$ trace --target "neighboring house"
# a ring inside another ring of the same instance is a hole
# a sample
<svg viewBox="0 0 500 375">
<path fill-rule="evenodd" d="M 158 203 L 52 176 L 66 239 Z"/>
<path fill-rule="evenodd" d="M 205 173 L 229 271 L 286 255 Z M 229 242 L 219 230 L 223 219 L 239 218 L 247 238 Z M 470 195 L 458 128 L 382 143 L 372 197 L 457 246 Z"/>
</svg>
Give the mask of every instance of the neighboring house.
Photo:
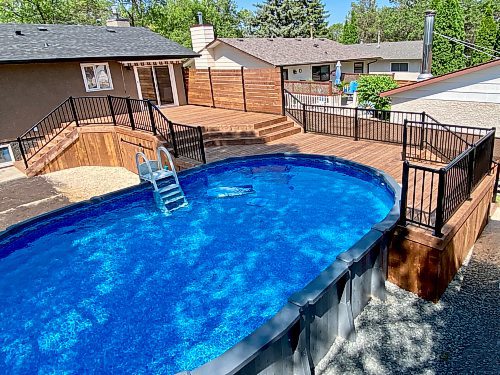
<svg viewBox="0 0 500 375">
<path fill-rule="evenodd" d="M 158 105 L 185 105 L 186 97 L 183 82 L 182 59 L 196 57 L 196 53 L 145 28 L 130 27 L 126 20 L 113 20 L 106 26 L 8 24 L 0 24 L 0 141 L 11 140 L 20 135 L 47 114 L 60 103 L 70 96 L 97 96 L 108 95 L 150 99 Z"/>
<path fill-rule="evenodd" d="M 349 45 L 344 45 L 328 39 L 320 38 L 215 38 L 213 26 L 209 25 L 196 25 L 191 28 L 191 33 L 193 49 L 201 54 L 201 58 L 189 60 L 188 65 L 198 68 L 237 69 L 241 67 L 256 68 L 283 67 L 285 80 L 302 80 L 325 81 L 330 80 L 330 73 L 336 70 L 336 62 L 341 61 L 343 73 L 371 74 L 384 73 L 393 73 L 396 80 L 409 81 L 415 81 L 420 72 L 422 53 L 422 41 L 389 42 Z"/>
<path fill-rule="evenodd" d="M 392 98 L 392 110 L 425 112 L 443 123 L 484 127 L 496 127 L 496 138 L 500 137 L 500 58 L 486 63 L 404 86 L 382 93 L 381 96 Z"/>
</svg>

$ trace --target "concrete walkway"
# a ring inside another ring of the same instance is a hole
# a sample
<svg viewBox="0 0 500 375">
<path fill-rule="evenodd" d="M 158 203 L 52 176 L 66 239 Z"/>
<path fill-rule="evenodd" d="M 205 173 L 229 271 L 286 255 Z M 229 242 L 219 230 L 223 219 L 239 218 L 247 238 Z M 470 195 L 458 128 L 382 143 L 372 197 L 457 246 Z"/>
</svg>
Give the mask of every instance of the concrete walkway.
<svg viewBox="0 0 500 375">
<path fill-rule="evenodd" d="M 376 300 L 372 301 L 356 320 L 357 338 L 354 342 L 338 340 L 318 367 L 317 375 L 352 374 L 500 374 L 500 295 L 499 291 L 500 271 L 500 209 L 497 209 L 474 248 L 468 264 L 462 268 L 448 288 L 439 303 L 435 304 L 421 300 L 414 295 L 388 283 L 388 294 L 386 303 Z"/>
</svg>

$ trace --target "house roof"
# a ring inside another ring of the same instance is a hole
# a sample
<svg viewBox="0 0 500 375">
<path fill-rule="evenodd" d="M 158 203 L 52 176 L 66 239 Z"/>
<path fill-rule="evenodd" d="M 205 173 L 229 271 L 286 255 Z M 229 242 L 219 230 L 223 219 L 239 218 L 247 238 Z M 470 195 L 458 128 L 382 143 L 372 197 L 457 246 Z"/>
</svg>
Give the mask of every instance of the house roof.
<svg viewBox="0 0 500 375">
<path fill-rule="evenodd" d="M 383 59 L 392 60 L 422 60 L 423 40 L 411 41 L 389 42 L 382 42 L 378 45 L 377 43 L 370 43 L 351 45 L 348 46 L 360 50 L 358 51 L 370 52 L 379 56 Z"/>
<path fill-rule="evenodd" d="M 220 43 L 224 43 L 275 66 L 280 66 L 321 63 L 328 62 L 368 59 L 420 59 L 422 52 L 422 41 L 408 42 L 382 42 L 378 48 L 376 43 L 372 44 L 366 44 L 344 45 L 328 39 L 320 38 L 218 38 L 208 45 L 207 48 L 213 48 Z"/>
<path fill-rule="evenodd" d="M 199 56 L 195 52 L 157 34 L 146 28 L 138 27 L 115 27 L 49 24 L 0 24 L 0 63 L 13 63 L 87 60 L 104 58 L 111 59 L 120 59 L 125 58 L 129 60 L 152 58 L 163 58 L 161 59 L 195 57 Z M 17 36 L 16 31 L 22 34 Z"/>
<path fill-rule="evenodd" d="M 471 67 L 463 69 L 446 74 L 410 84 L 392 90 L 386 91 L 381 93 L 380 96 L 385 97 L 391 96 L 395 94 L 412 90 L 420 87 L 429 85 L 443 81 L 451 78 L 458 77 L 464 75 L 496 66 L 500 66 L 500 58 Z"/>
</svg>

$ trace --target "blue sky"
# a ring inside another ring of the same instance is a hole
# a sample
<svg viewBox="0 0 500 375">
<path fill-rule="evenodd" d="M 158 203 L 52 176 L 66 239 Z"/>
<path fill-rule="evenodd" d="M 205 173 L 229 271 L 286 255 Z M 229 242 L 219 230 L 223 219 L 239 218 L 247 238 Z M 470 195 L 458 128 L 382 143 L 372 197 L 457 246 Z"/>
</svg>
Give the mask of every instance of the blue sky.
<svg viewBox="0 0 500 375">
<path fill-rule="evenodd" d="M 322 0 L 326 4 L 326 8 L 330 15 L 328 20 L 330 24 L 344 21 L 346 16 L 350 9 L 351 0 Z M 236 0 L 236 2 L 241 9 L 248 9 L 253 10 L 254 8 L 253 4 L 263 1 L 253 0 Z M 389 5 L 389 0 L 378 0 L 376 5 L 380 6 Z"/>
</svg>

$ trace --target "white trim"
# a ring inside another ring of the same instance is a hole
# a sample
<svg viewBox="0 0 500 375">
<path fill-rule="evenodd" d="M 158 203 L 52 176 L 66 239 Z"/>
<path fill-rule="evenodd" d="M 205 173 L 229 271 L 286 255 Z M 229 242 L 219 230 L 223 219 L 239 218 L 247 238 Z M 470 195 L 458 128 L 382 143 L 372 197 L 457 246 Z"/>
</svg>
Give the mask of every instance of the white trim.
<svg viewBox="0 0 500 375">
<path fill-rule="evenodd" d="M 174 103 L 175 106 L 179 106 L 179 101 L 178 96 L 177 85 L 175 75 L 174 65 L 173 64 L 169 64 L 168 66 L 169 70 L 169 74 L 170 78 L 172 91 Z"/>
<path fill-rule="evenodd" d="M 158 83 L 155 70 L 156 66 L 150 66 L 152 74 L 154 87 L 155 91 L 157 105 L 161 105 L 161 100 L 159 90 Z"/>
<path fill-rule="evenodd" d="M 136 82 L 136 86 L 138 97 L 141 101 L 143 99 L 142 95 L 142 91 L 138 75 L 137 67 L 135 65 L 133 68 L 135 80 Z"/>
<path fill-rule="evenodd" d="M 99 63 L 84 63 L 80 64 L 83 80 L 86 92 L 108 91 L 112 91 L 114 88 L 112 78 L 111 71 L 107 62 L 101 62 Z M 98 65 L 105 65 L 107 69 L 108 76 L 110 85 L 110 88 L 100 89 L 102 88 L 90 89 L 89 90 L 88 85 L 87 78 L 85 72 L 85 67 L 92 67 L 94 70 L 94 74 L 95 72 L 95 66 L 97 66 Z"/>
<path fill-rule="evenodd" d="M 11 161 L 0 163 L 0 168 L 9 166 L 13 165 L 15 160 L 12 149 L 10 145 L 11 144 L 0 144 L 0 149 L 7 148 Z"/>
</svg>

